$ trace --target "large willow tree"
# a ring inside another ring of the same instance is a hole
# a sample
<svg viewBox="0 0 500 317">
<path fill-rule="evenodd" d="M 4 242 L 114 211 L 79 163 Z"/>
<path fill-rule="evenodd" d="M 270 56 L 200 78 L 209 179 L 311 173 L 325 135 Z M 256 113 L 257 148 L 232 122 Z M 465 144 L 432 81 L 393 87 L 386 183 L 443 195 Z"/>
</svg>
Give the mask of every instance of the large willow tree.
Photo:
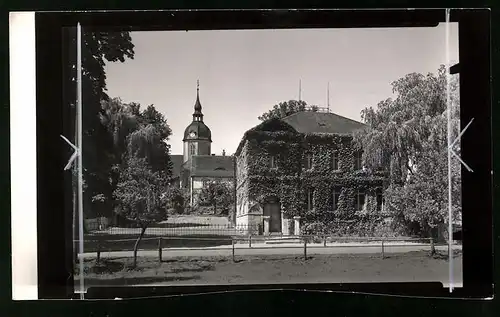
<svg viewBox="0 0 500 317">
<path fill-rule="evenodd" d="M 167 219 L 166 206 L 168 199 L 165 195 L 168 191 L 172 174 L 172 165 L 170 157 L 168 141 L 171 131 L 164 116 L 151 105 L 141 112 L 140 105 L 135 103 L 127 104 L 122 103 L 120 99 L 112 99 L 101 104 L 103 110 L 101 119 L 113 141 L 113 166 L 110 180 L 113 190 L 113 209 L 117 214 L 138 226 L 141 230 L 138 238 L 134 247 L 134 267 L 136 262 L 137 248 L 149 225 L 159 220 Z"/>
<path fill-rule="evenodd" d="M 109 180 L 109 175 L 113 166 L 111 159 L 113 155 L 111 146 L 112 142 L 105 126 L 101 121 L 101 101 L 106 101 L 110 99 L 106 92 L 106 76 L 105 67 L 106 63 L 124 62 L 128 59 L 133 59 L 135 54 L 130 32 L 126 31 L 120 32 L 97 32 L 83 28 L 82 41 L 82 79 L 83 101 L 82 113 L 83 125 L 83 144 L 84 212 L 86 217 L 105 216 L 110 216 L 111 210 L 110 206 L 113 189 L 113 185 Z M 73 34 L 65 33 L 65 38 L 74 52 L 68 56 L 69 60 L 65 65 L 65 92 L 71 115 L 76 119 L 76 72 L 76 32 Z M 73 222 L 75 233 L 78 229 L 76 206 L 76 164 L 74 174 L 74 199 Z M 72 133 L 75 137 L 76 143 L 76 121 Z"/>
<path fill-rule="evenodd" d="M 365 166 L 371 170 L 385 170 L 389 177 L 388 187 L 385 193 L 385 208 L 394 215 L 395 223 L 401 225 L 406 233 L 427 236 L 435 233 L 434 229 L 447 222 L 448 208 L 448 121 L 446 87 L 446 68 L 442 65 L 436 73 L 423 74 L 411 73 L 392 83 L 395 98 L 390 98 L 379 103 L 376 108 L 368 107 L 362 111 L 362 120 L 370 127 L 356 135 L 356 140 L 364 147 L 363 158 Z M 450 81 L 452 106 L 451 114 L 452 140 L 458 136 L 460 127 L 459 112 L 458 78 L 455 74 Z M 452 203 L 455 217 L 459 215 L 461 208 L 460 187 L 460 164 L 457 158 L 452 158 Z M 459 142 L 454 151 L 459 154 Z"/>
</svg>

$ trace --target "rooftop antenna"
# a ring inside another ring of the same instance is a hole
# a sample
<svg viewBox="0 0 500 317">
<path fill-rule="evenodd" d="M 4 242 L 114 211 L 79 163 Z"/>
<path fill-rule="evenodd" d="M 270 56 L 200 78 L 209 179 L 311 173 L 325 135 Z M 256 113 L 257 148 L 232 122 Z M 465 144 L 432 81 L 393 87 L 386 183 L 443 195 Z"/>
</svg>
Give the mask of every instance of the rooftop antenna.
<svg viewBox="0 0 500 317">
<path fill-rule="evenodd" d="M 330 113 L 330 100 L 329 87 L 329 83 L 328 81 L 327 88 L 327 112 Z"/>
<path fill-rule="evenodd" d="M 301 79 L 299 79 L 299 101 L 302 101 L 301 96 Z"/>
</svg>

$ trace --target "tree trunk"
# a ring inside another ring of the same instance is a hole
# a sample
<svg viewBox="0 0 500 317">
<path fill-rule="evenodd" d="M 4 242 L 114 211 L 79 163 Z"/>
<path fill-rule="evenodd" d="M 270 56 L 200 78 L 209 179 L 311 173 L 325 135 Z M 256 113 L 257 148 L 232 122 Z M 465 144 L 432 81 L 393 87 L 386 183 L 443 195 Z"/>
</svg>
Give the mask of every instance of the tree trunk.
<svg viewBox="0 0 500 317">
<path fill-rule="evenodd" d="M 133 268 L 135 268 L 137 264 L 137 251 L 139 244 L 143 237 L 147 228 L 147 226 L 145 226 L 141 228 L 141 232 L 140 235 L 136 241 L 135 246 L 134 244 L 133 257 Z"/>
</svg>

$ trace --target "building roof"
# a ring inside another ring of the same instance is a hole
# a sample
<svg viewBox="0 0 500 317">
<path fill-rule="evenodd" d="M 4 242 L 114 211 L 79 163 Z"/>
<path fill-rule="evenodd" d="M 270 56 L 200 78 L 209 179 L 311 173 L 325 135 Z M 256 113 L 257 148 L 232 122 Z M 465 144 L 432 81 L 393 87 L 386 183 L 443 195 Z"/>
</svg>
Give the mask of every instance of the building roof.
<svg viewBox="0 0 500 317">
<path fill-rule="evenodd" d="M 191 175 L 197 177 L 234 177 L 234 162 L 232 156 L 226 156 L 204 155 L 197 155 L 192 157 L 192 170 Z"/>
<path fill-rule="evenodd" d="M 287 123 L 300 133 L 321 133 L 344 134 L 348 134 L 366 127 L 366 125 L 362 123 L 333 113 L 306 111 L 301 111 L 281 119 L 283 121 Z"/>
<path fill-rule="evenodd" d="M 290 129 L 296 132 L 305 134 L 310 133 L 343 134 L 351 134 L 356 131 L 367 127 L 365 124 L 333 113 L 327 112 L 301 111 L 280 119 L 274 118 L 263 122 L 246 132 L 242 138 L 235 153 L 236 157 L 240 154 L 248 134 L 248 132 L 257 130 L 278 129 L 285 131 Z M 278 121 L 284 123 L 280 125 Z"/>
<path fill-rule="evenodd" d="M 200 121 L 194 121 L 185 129 L 184 134 L 184 136 L 183 141 L 190 140 L 207 140 L 211 142 L 211 132 L 207 125 L 204 122 Z M 192 137 L 191 133 L 194 133 Z"/>
<path fill-rule="evenodd" d="M 172 176 L 175 177 L 179 177 L 180 175 L 183 162 L 183 155 L 170 155 L 170 156 L 172 163 Z"/>
</svg>

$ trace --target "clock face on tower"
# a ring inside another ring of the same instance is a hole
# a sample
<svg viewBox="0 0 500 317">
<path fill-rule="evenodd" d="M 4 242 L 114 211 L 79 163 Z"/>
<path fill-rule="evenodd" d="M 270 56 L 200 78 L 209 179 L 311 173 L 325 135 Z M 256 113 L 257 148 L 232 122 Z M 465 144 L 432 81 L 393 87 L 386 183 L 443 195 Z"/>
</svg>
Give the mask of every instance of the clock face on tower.
<svg viewBox="0 0 500 317">
<path fill-rule="evenodd" d="M 193 138 L 196 137 L 196 132 L 192 131 L 194 132 L 190 132 L 189 136 Z"/>
</svg>

